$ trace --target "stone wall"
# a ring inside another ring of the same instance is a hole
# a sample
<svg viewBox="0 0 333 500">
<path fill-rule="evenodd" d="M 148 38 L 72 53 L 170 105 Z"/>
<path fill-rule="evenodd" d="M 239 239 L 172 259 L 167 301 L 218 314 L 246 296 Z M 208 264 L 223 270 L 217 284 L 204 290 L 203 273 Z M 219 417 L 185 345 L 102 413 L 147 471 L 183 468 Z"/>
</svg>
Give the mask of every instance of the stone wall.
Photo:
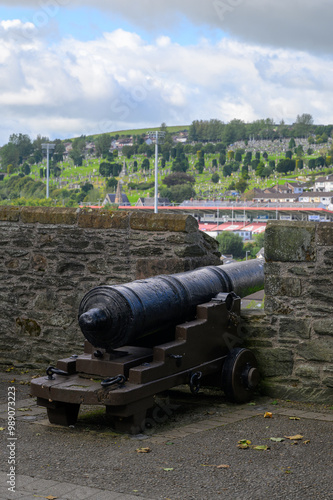
<svg viewBox="0 0 333 500">
<path fill-rule="evenodd" d="M 289 398 L 295 400 L 333 403 L 333 397 L 333 223 L 296 222 L 278 221 L 267 224 L 265 236 L 265 312 L 243 311 L 243 334 L 246 338 L 245 342 L 256 354 L 264 380 L 262 386 L 265 393 L 274 397 Z"/>
<path fill-rule="evenodd" d="M 205 265 L 220 264 L 217 242 L 199 231 L 197 222 L 193 217 L 185 215 L 133 213 L 104 210 L 20 207 L 0 207 L 0 301 L 1 323 L 0 365 L 9 365 L 39 367 L 82 350 L 83 337 L 78 327 L 77 317 L 80 300 L 95 285 L 122 283 L 155 275 L 186 271 Z"/>
</svg>

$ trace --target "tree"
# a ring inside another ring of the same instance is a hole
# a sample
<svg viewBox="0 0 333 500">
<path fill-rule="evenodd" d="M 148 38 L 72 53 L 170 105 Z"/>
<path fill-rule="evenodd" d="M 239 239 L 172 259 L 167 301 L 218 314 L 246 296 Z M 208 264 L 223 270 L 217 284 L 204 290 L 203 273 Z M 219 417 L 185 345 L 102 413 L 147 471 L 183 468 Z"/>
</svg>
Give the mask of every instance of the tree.
<svg viewBox="0 0 333 500">
<path fill-rule="evenodd" d="M 75 166 L 82 166 L 84 156 L 83 158 L 83 156 L 80 151 L 76 149 L 72 149 L 69 154 L 70 158 L 73 160 Z"/>
<path fill-rule="evenodd" d="M 10 144 L 11 143 L 17 148 L 19 157 L 19 164 L 22 164 L 29 157 L 33 150 L 33 146 L 30 138 L 27 134 L 23 134 L 19 133 L 20 134 L 12 134 L 9 139 Z"/>
<path fill-rule="evenodd" d="M 320 156 L 316 158 L 315 163 L 317 167 L 321 167 L 325 165 L 325 158 L 322 156 Z"/>
<path fill-rule="evenodd" d="M 294 126 L 295 135 L 298 137 L 305 137 L 309 135 L 311 131 L 313 124 L 313 119 L 311 115 L 304 112 L 301 116 L 297 114 L 296 122 Z"/>
<path fill-rule="evenodd" d="M 216 239 L 219 244 L 219 250 L 223 255 L 227 255 L 231 254 L 235 257 L 239 257 L 240 258 L 244 256 L 243 240 L 242 240 L 241 236 L 231 231 L 223 231 L 218 235 Z"/>
<path fill-rule="evenodd" d="M 141 170 L 149 171 L 150 167 L 150 163 L 148 158 L 144 158 L 144 160 L 142 162 L 141 166 Z"/>
<path fill-rule="evenodd" d="M 85 184 L 81 185 L 81 189 L 84 193 L 88 193 L 90 190 L 94 189 L 94 188 L 93 184 L 86 182 Z"/>
<path fill-rule="evenodd" d="M 1 161 L 2 169 L 3 171 L 7 171 L 7 169 L 8 165 L 12 165 L 13 168 L 16 169 L 19 163 L 19 151 L 17 147 L 13 143 L 9 142 L 9 143 L 5 145 L 2 147 L 0 152 L 1 156 Z"/>
<path fill-rule="evenodd" d="M 235 184 L 236 190 L 242 193 L 248 188 L 248 184 L 244 178 L 240 178 Z"/>
<path fill-rule="evenodd" d="M 296 147 L 296 143 L 294 138 L 292 137 L 289 142 L 289 145 L 288 146 L 290 150 L 295 148 Z"/>
<path fill-rule="evenodd" d="M 192 186 L 189 184 L 182 184 L 180 185 L 176 185 L 169 188 L 162 188 L 160 191 L 160 196 L 163 197 L 168 198 L 171 202 L 176 203 L 181 203 L 185 200 L 188 200 L 195 197 L 196 193 Z"/>
<path fill-rule="evenodd" d="M 195 179 L 193 176 L 189 175 L 184 172 L 176 172 L 172 174 L 171 174 L 164 178 L 162 182 L 169 187 L 180 184 L 187 184 L 187 183 L 191 184 L 195 184 Z"/>
<path fill-rule="evenodd" d="M 108 134 L 103 134 L 99 136 L 96 138 L 95 142 L 96 153 L 98 157 L 106 155 L 109 151 L 111 146 L 111 136 Z"/>
<path fill-rule="evenodd" d="M 221 152 L 219 156 L 219 163 L 221 166 L 225 165 L 226 161 L 226 156 L 224 152 Z"/>
<path fill-rule="evenodd" d="M 65 151 L 65 147 L 62 142 L 58 139 L 57 139 L 53 142 L 55 143 L 55 147 L 53 155 L 53 160 L 57 163 L 63 161 L 63 155 Z"/>
<path fill-rule="evenodd" d="M 230 176 L 232 172 L 232 168 L 229 164 L 225 164 L 223 167 L 223 176 L 226 177 Z"/>
<path fill-rule="evenodd" d="M 25 162 L 22 167 L 22 172 L 25 173 L 23 174 L 27 176 L 29 175 L 31 171 L 30 166 L 27 162 Z"/>
<path fill-rule="evenodd" d="M 105 177 L 109 177 L 113 172 L 113 164 L 106 162 L 101 162 L 99 169 L 99 172 L 101 176 Z"/>
<path fill-rule="evenodd" d="M 295 170 L 295 160 L 292 160 L 287 158 L 285 159 L 280 159 L 276 168 L 277 172 L 282 173 L 287 173 Z"/>
<path fill-rule="evenodd" d="M 219 182 L 220 178 L 218 174 L 216 173 L 214 173 L 211 178 L 211 181 L 216 184 Z"/>
<path fill-rule="evenodd" d="M 118 183 L 117 179 L 113 178 L 115 177 L 111 177 L 107 180 L 106 185 L 107 188 L 111 188 L 115 189 L 117 187 Z"/>
<path fill-rule="evenodd" d="M 189 168 L 189 163 L 187 157 L 185 158 L 176 158 L 173 162 L 171 170 L 174 172 L 186 172 Z M 199 163 L 200 165 L 200 160 Z"/>
<path fill-rule="evenodd" d="M 315 169 L 316 165 L 316 161 L 313 157 L 312 159 L 309 159 L 308 164 L 308 168 L 311 170 Z"/>
</svg>

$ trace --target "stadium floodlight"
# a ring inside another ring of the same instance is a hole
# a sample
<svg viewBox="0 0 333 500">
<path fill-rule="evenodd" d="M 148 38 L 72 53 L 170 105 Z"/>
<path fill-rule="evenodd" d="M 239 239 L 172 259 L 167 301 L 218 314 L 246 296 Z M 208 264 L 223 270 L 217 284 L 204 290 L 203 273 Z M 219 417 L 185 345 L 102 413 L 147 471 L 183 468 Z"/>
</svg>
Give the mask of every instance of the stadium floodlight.
<svg viewBox="0 0 333 500">
<path fill-rule="evenodd" d="M 158 145 L 163 142 L 164 137 L 166 132 L 160 131 L 156 131 L 152 132 L 147 132 L 147 134 L 151 139 L 155 139 L 155 187 L 154 206 L 154 213 L 158 213 Z"/>
<path fill-rule="evenodd" d="M 46 143 L 42 144 L 42 151 L 46 152 L 47 158 L 47 173 L 46 192 L 46 198 L 49 198 L 49 157 L 50 151 L 52 152 L 55 148 L 56 145 L 54 144 L 49 143 Z"/>
</svg>

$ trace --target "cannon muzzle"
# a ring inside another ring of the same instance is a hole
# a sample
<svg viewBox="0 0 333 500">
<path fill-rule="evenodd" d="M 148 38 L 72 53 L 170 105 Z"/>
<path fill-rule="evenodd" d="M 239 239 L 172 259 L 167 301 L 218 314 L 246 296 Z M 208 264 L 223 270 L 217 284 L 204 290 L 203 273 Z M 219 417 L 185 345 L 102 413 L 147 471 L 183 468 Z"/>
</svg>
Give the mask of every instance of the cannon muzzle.
<svg viewBox="0 0 333 500">
<path fill-rule="evenodd" d="M 111 286 L 101 286 L 94 288 L 87 293 L 82 300 L 79 309 L 79 325 L 85 337 L 94 347 L 106 349 L 107 351 L 134 343 L 138 339 L 162 329 L 174 327 L 178 324 L 194 318 L 197 305 L 208 302 L 220 292 L 235 292 L 238 296 L 243 297 L 262 289 L 264 285 L 264 263 L 262 259 L 256 259 L 222 266 L 210 266 L 187 272 L 170 275 L 162 275 L 121 285 Z"/>
</svg>

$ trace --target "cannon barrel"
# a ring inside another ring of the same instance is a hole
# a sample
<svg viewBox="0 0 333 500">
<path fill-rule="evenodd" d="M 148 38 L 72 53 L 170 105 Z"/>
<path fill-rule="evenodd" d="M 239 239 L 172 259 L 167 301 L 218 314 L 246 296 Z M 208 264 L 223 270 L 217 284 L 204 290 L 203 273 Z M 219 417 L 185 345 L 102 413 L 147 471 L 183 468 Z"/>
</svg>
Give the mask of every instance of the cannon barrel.
<svg viewBox="0 0 333 500">
<path fill-rule="evenodd" d="M 93 288 L 83 297 L 79 309 L 79 325 L 86 339 L 96 348 L 103 348 L 107 351 L 133 343 L 139 338 L 164 327 L 175 326 L 180 323 L 194 318 L 197 305 L 208 302 L 220 292 L 235 292 L 238 296 L 243 297 L 262 289 L 264 285 L 264 263 L 262 259 L 257 259 L 220 266 L 210 266 L 186 272 L 170 275 L 162 275 L 125 284 L 113 286 L 101 286 Z"/>
</svg>

